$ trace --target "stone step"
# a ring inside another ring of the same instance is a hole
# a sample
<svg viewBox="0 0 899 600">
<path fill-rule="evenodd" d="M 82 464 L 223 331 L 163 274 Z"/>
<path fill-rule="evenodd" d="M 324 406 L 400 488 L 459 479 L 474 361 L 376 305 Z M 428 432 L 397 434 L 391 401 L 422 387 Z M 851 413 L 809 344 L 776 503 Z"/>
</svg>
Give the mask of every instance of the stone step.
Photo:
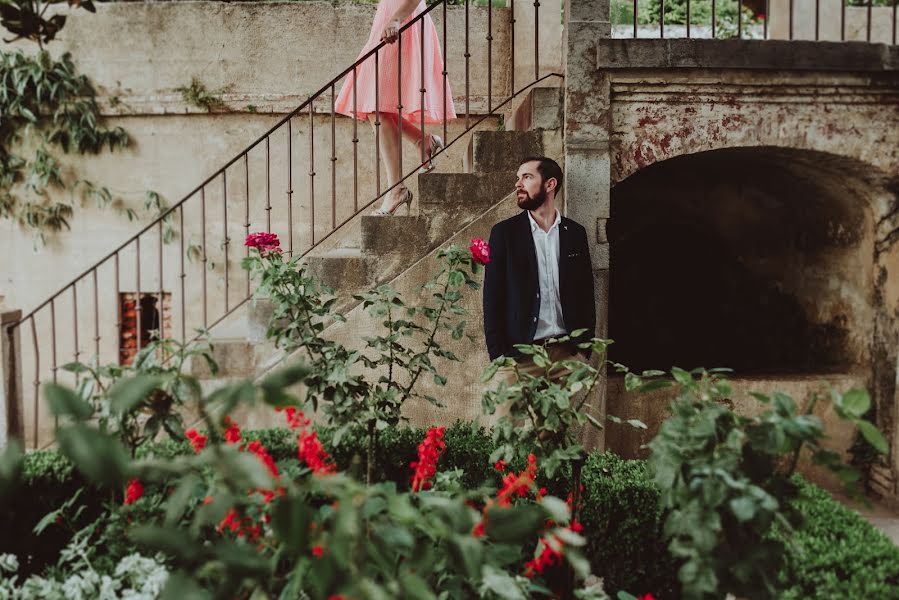
<svg viewBox="0 0 899 600">
<path fill-rule="evenodd" d="M 387 217 L 363 216 L 361 220 L 362 237 L 361 246 L 362 252 L 366 254 L 381 255 L 397 253 L 407 256 L 418 256 L 429 249 L 428 218 L 423 216 L 395 216 Z"/>
<path fill-rule="evenodd" d="M 337 248 L 316 256 L 312 256 L 307 259 L 307 263 L 310 273 L 316 277 L 321 283 L 333 289 L 343 295 L 368 289 L 375 281 L 375 273 L 376 259 L 356 248 Z"/>
<path fill-rule="evenodd" d="M 217 363 L 218 373 L 213 375 L 206 360 L 201 357 L 192 358 L 189 368 L 190 374 L 201 380 L 232 378 L 238 379 L 248 377 L 253 377 L 257 371 L 259 359 L 266 352 L 259 348 L 259 344 L 243 339 L 215 339 L 212 343 L 212 359 Z"/>
<path fill-rule="evenodd" d="M 472 137 L 471 143 L 472 147 L 470 158 L 471 164 L 467 165 L 466 171 L 477 174 L 498 173 L 515 173 L 523 158 L 543 155 L 542 133 L 533 131 L 476 131 Z"/>
<path fill-rule="evenodd" d="M 515 180 L 514 170 L 504 173 L 445 173 L 424 175 L 419 178 L 419 192 L 420 196 L 419 207 L 420 215 L 426 217 L 437 216 L 446 212 L 454 212 L 477 210 L 490 206 L 514 191 Z"/>
</svg>

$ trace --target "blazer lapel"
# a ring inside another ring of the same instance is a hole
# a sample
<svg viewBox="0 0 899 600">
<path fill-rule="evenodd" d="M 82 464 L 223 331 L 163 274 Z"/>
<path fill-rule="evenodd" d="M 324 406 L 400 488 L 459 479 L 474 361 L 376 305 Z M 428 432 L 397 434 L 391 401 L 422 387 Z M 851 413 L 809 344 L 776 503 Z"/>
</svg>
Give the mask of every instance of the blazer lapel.
<svg viewBox="0 0 899 600">
<path fill-rule="evenodd" d="M 521 239 L 525 249 L 525 253 L 527 257 L 530 276 L 533 283 L 539 286 L 536 252 L 531 226 L 530 219 L 526 211 L 521 212 Z"/>
<path fill-rule="evenodd" d="M 560 289 L 563 287 L 562 282 L 567 274 L 564 267 L 569 263 L 565 259 L 572 251 L 572 234 L 569 230 L 568 220 L 563 217 L 559 225 L 559 269 Z"/>
</svg>

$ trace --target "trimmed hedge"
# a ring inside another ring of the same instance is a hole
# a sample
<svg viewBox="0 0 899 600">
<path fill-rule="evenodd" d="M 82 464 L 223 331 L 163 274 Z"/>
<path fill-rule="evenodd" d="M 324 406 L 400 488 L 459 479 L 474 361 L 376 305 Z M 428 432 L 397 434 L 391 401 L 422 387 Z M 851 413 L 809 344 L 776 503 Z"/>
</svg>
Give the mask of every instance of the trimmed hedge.
<svg viewBox="0 0 899 600">
<path fill-rule="evenodd" d="M 589 544 L 586 550 L 595 573 L 603 578 L 607 591 L 627 590 L 639 594 L 650 592 L 658 599 L 677 598 L 677 563 L 668 553 L 661 537 L 663 516 L 658 506 L 658 492 L 647 476 L 644 461 L 624 460 L 610 453 L 591 453 L 582 471 L 583 499 L 580 517 Z M 796 548 L 780 578 L 786 589 L 783 599 L 879 598 L 899 600 L 899 550 L 882 534 L 854 512 L 834 501 L 828 493 L 802 480 L 801 512 L 807 517 L 804 529 L 790 536 Z M 73 532 L 51 525 L 40 537 L 31 533 L 35 523 L 86 484 L 62 456 L 51 450 L 27 454 L 24 469 L 24 488 L 0 510 L 0 551 L 19 554 L 22 572 L 38 572 L 45 566 L 53 563 Z M 444 438 L 448 448 L 438 464 L 441 470 L 462 469 L 464 484 L 472 489 L 484 483 L 499 485 L 499 477 L 487 460 L 494 446 L 485 429 L 459 422 L 446 430 Z M 401 488 L 408 488 L 412 462 L 425 429 L 395 428 L 381 432 L 374 471 L 381 480 L 392 480 Z M 361 478 L 364 467 L 364 445 L 362 432 L 350 434 L 339 449 L 330 449 L 331 432 L 324 430 L 319 434 L 338 466 Z M 261 441 L 276 461 L 297 459 L 296 435 L 286 428 L 243 432 L 244 439 Z M 98 516 L 110 492 L 87 488 L 81 497 L 89 507 L 78 519 L 82 527 Z M 166 441 L 145 446 L 138 454 L 164 458 L 190 452 L 189 444 Z M 550 493 L 565 498 L 570 490 L 570 475 L 563 472 L 556 480 L 543 483 Z"/>
</svg>

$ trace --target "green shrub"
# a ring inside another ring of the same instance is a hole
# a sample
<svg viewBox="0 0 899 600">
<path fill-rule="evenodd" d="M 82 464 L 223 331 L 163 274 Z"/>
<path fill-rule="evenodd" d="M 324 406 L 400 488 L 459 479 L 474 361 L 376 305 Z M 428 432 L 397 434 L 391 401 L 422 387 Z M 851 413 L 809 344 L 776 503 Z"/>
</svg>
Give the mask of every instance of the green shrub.
<svg viewBox="0 0 899 600">
<path fill-rule="evenodd" d="M 591 453 L 582 471 L 583 497 L 580 516 L 588 542 L 585 552 L 594 573 L 603 578 L 608 591 L 623 589 L 640 594 L 651 592 L 658 598 L 677 598 L 677 562 L 669 555 L 661 534 L 662 520 L 657 490 L 646 475 L 646 463 L 638 460 L 624 460 L 611 453 Z M 815 598 L 899 598 L 899 549 L 858 515 L 832 499 L 827 492 L 800 480 L 802 491 L 799 509 L 807 521 L 793 538 L 796 543 L 781 574 L 785 600 Z M 54 450 L 30 453 L 25 460 L 22 489 L 0 513 L 0 552 L 16 553 L 23 564 L 22 573 L 33 573 L 54 562 L 73 532 L 69 529 L 52 525 L 39 537 L 31 532 L 36 523 L 85 485 L 68 461 Z M 485 429 L 459 422 L 445 431 L 446 451 L 439 463 L 440 470 L 462 469 L 464 485 L 472 488 L 485 483 L 496 485 L 500 480 L 487 459 L 495 447 Z M 425 429 L 394 428 L 383 431 L 376 456 L 379 479 L 395 481 L 400 489 L 409 487 L 409 462 L 415 459 L 417 446 L 424 435 Z M 325 429 L 319 434 L 340 468 L 364 474 L 365 437 L 362 431 L 349 433 L 339 449 L 330 448 L 331 431 Z M 297 458 L 295 433 L 283 428 L 242 432 L 245 440 L 259 439 L 279 463 Z M 85 525 L 98 516 L 109 494 L 88 487 L 80 497 L 89 508 L 77 520 Z M 171 458 L 190 451 L 188 444 L 166 441 L 145 446 L 138 454 L 152 454 L 158 458 Z M 551 482 L 540 481 L 550 492 L 564 499 L 570 486 L 567 469 Z"/>
<path fill-rule="evenodd" d="M 787 588 L 780 597 L 786 600 L 802 600 L 844 598 L 876 598 L 883 600 L 899 598 L 899 549 L 881 532 L 873 527 L 857 513 L 833 500 L 827 492 L 797 477 L 801 490 L 801 497 L 796 506 L 805 518 L 804 526 L 791 536 L 797 550 L 788 555 L 786 568 L 780 573 L 780 581 Z M 782 533 L 778 532 L 774 535 L 787 541 Z"/>
<path fill-rule="evenodd" d="M 590 559 L 593 573 L 603 578 L 606 590 L 627 590 L 640 595 L 650 592 L 657 598 L 669 598 L 676 595 L 677 564 L 669 554 L 662 538 L 662 516 L 659 506 L 659 493 L 646 474 L 646 462 L 637 460 L 625 460 L 611 453 L 591 453 L 581 474 L 584 488 L 580 520 L 584 527 L 584 533 L 588 541 L 584 554 Z"/>
</svg>

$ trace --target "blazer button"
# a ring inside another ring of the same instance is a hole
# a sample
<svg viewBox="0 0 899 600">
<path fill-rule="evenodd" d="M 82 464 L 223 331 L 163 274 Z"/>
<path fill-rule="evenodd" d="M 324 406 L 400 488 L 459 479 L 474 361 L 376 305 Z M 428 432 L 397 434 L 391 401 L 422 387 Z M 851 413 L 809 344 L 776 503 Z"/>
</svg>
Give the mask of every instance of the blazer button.
<svg viewBox="0 0 899 600">
<path fill-rule="evenodd" d="M 538 299 L 540 298 L 540 294 L 538 292 L 536 295 L 537 300 Z"/>
<path fill-rule="evenodd" d="M 534 317 L 533 320 L 535 322 L 537 322 L 537 317 Z"/>
</svg>

